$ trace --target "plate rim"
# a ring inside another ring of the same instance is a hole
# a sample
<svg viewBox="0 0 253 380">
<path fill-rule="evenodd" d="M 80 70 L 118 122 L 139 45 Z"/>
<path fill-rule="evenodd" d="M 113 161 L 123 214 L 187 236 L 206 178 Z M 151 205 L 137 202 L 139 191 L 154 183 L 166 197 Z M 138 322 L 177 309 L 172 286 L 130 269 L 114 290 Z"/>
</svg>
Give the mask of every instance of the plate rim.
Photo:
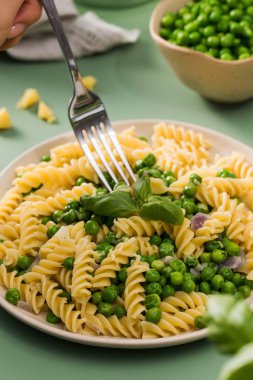
<svg viewBox="0 0 253 380">
<path fill-rule="evenodd" d="M 161 338 L 138 339 L 132 338 L 125 338 L 105 336 L 89 336 L 89 335 L 73 333 L 63 329 L 58 328 L 36 319 L 36 315 L 33 316 L 29 313 L 8 303 L 0 293 L 0 307 L 17 319 L 33 328 L 50 335 L 66 340 L 82 344 L 104 347 L 130 349 L 136 349 L 153 348 L 174 346 L 193 342 L 207 337 L 207 329 L 193 331 L 172 336 Z M 250 160 L 249 156 L 253 157 L 253 149 L 240 141 L 215 130 L 191 123 L 183 121 L 162 119 L 158 118 L 147 119 L 138 118 L 140 119 L 131 119 L 119 120 L 112 122 L 112 126 L 116 129 L 125 126 L 127 127 L 134 126 L 138 129 L 138 124 L 143 124 L 154 125 L 160 123 L 172 124 L 176 126 L 181 126 L 195 131 L 200 133 L 207 134 L 214 138 L 222 138 L 238 146 L 238 151 L 244 152 L 243 154 Z M 27 149 L 8 164 L 0 173 L 0 179 L 8 173 L 24 157 L 36 151 L 36 150 L 45 148 L 49 145 L 56 145 L 59 140 L 74 136 L 72 130 L 47 139 Z M 5 289 L 1 285 L 0 289 Z"/>
</svg>

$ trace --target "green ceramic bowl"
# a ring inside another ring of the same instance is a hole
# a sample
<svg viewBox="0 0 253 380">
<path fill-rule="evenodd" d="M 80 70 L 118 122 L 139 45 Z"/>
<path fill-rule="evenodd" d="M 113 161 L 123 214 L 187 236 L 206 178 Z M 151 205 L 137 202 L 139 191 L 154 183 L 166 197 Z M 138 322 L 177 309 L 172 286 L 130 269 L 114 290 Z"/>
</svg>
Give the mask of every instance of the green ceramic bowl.
<svg viewBox="0 0 253 380">
<path fill-rule="evenodd" d="M 76 4 L 77 3 L 81 5 L 86 5 L 103 8 L 124 8 L 131 7 L 150 2 L 152 0 L 76 0 Z"/>
</svg>

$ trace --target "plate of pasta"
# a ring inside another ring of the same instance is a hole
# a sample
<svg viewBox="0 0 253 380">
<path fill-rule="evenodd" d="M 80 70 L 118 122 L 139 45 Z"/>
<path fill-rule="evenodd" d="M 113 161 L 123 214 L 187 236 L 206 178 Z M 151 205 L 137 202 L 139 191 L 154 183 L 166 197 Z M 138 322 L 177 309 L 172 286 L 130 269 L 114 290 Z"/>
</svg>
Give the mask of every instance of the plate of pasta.
<svg viewBox="0 0 253 380">
<path fill-rule="evenodd" d="M 206 337 L 207 333 L 205 316 L 208 297 L 218 293 L 233 294 L 238 298 L 250 300 L 253 276 L 253 182 L 252 149 L 220 133 L 191 124 L 157 120 L 132 120 L 113 123 L 119 141 L 136 175 L 136 182 L 129 187 L 120 182 L 116 183 L 105 173 L 114 191 L 110 193 L 103 187 L 71 133 L 67 133 L 43 142 L 21 155 L 1 173 L 0 206 L 0 304 L 6 311 L 30 326 L 60 338 L 90 345 L 126 348 L 144 348 L 170 346 L 194 341 Z"/>
</svg>

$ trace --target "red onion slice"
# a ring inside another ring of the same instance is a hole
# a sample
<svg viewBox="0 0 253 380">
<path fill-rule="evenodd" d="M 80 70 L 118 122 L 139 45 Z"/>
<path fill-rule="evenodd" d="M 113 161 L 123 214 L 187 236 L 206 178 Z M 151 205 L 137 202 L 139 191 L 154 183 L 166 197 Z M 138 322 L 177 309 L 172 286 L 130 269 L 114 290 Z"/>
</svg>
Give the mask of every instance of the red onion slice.
<svg viewBox="0 0 253 380">
<path fill-rule="evenodd" d="M 242 254 L 238 256 L 230 256 L 219 266 L 224 267 L 229 267 L 231 269 L 238 269 L 243 265 L 244 261 L 244 255 Z"/>
<path fill-rule="evenodd" d="M 197 213 L 196 215 L 192 217 L 191 222 L 191 226 L 192 230 L 197 230 L 203 227 L 205 221 L 209 219 L 208 215 L 207 215 L 203 213 Z"/>
</svg>

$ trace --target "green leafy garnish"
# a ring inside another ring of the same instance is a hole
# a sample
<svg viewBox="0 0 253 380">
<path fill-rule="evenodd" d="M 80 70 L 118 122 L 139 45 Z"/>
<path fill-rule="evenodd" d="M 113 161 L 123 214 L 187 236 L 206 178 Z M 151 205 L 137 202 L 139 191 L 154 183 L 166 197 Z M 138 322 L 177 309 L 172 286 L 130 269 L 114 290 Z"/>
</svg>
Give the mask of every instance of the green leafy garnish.
<svg viewBox="0 0 253 380">
<path fill-rule="evenodd" d="M 142 204 L 148 200 L 148 199 L 152 194 L 150 183 L 150 179 L 148 176 L 144 176 L 134 183 L 134 187 L 133 188 L 135 197 L 137 201 L 141 204 Z"/>
<path fill-rule="evenodd" d="M 236 300 L 235 297 L 227 295 L 217 295 L 210 298 L 208 305 L 209 333 L 210 339 L 214 341 L 222 352 L 229 353 L 234 353 L 244 346 L 246 344 L 253 342 L 253 314 L 249 306 L 245 302 Z"/>
<path fill-rule="evenodd" d="M 130 194 L 130 193 L 123 191 L 114 191 L 114 192 L 107 194 L 99 196 L 82 198 L 82 204 L 87 210 L 91 211 L 97 215 L 112 217 L 116 218 L 117 217 L 126 217 L 135 214 L 139 212 L 139 210 L 136 204 Z"/>
<path fill-rule="evenodd" d="M 32 188 L 29 192 L 25 193 L 22 193 L 22 196 L 25 197 L 40 189 L 43 185 L 44 184 L 41 184 L 37 187 Z"/>
<path fill-rule="evenodd" d="M 150 202 L 144 204 L 141 209 L 140 215 L 143 219 L 152 220 L 159 220 L 176 225 L 180 225 L 183 223 L 184 217 L 182 210 L 180 207 L 172 203 L 168 198 L 162 197 L 155 197 L 155 199 Z"/>
</svg>

